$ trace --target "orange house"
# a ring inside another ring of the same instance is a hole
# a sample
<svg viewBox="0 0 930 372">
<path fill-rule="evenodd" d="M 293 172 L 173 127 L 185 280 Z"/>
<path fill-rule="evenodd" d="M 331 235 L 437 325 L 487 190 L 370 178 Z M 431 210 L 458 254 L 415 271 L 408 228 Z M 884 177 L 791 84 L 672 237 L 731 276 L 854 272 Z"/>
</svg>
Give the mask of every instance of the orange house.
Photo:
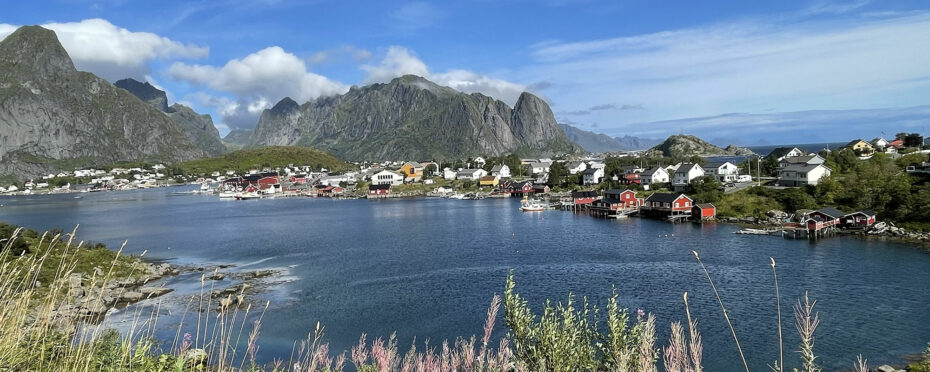
<svg viewBox="0 0 930 372">
<path fill-rule="evenodd" d="M 424 168 L 421 164 L 410 162 L 406 162 L 401 168 L 401 172 L 404 174 L 405 178 L 414 179 L 421 179 L 423 175 Z"/>
</svg>

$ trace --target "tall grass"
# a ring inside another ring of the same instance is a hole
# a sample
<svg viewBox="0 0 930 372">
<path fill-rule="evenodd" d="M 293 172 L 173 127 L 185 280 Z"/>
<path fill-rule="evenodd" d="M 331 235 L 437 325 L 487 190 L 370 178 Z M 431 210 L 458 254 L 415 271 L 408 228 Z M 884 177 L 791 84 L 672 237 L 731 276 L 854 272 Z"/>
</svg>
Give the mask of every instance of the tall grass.
<svg viewBox="0 0 930 372">
<path fill-rule="evenodd" d="M 122 248 L 114 253 L 108 268 L 96 271 L 78 288 L 73 281 L 86 250 L 82 242 L 74 242 L 75 230 L 70 234 L 45 234 L 33 240 L 31 253 L 15 253 L 13 248 L 22 231 L 18 230 L 4 243 L 0 260 L 0 370 L 23 371 L 292 371 L 296 372 L 341 371 L 349 366 L 360 372 L 507 371 L 574 371 L 657 372 L 660 366 L 667 372 L 703 372 L 703 345 L 697 321 L 692 318 L 687 292 L 682 297 L 686 316 L 685 323 L 671 322 L 669 339 L 664 344 L 657 339 L 655 315 L 638 310 L 633 314 L 620 307 L 616 289 L 602 309 L 570 294 L 564 302 L 547 302 L 537 314 L 517 292 L 513 272 L 508 275 L 503 295 L 492 297 L 480 335 L 435 344 L 414 342 L 402 352 L 395 336 L 370 340 L 364 333 L 349 352 L 333 352 L 325 339 L 325 327 L 318 323 L 305 339 L 295 342 L 291 356 L 260 365 L 262 322 L 270 303 L 257 307 L 242 304 L 245 293 L 221 295 L 212 282 L 202 275 L 200 291 L 188 299 L 171 341 L 157 343 L 154 338 L 161 306 L 134 306 L 129 329 L 117 332 L 92 322 L 93 314 L 64 313 L 59 310 L 72 304 L 75 287 L 89 292 L 86 302 L 102 305 L 102 289 L 112 282 L 136 275 L 139 265 L 122 255 Z M 796 328 L 801 338 L 802 372 L 819 371 L 813 338 L 820 319 L 814 311 L 815 302 L 806 296 L 795 305 Z M 492 342 L 502 305 L 506 335 Z M 868 370 L 861 356 L 854 366 L 858 372 Z M 729 325 L 730 316 L 717 293 L 718 301 Z M 717 291 L 709 272 L 703 268 L 710 286 Z M 783 370 L 781 354 L 775 371 Z M 729 326 L 736 341 L 736 328 Z M 695 251 L 695 258 L 703 265 Z"/>
</svg>

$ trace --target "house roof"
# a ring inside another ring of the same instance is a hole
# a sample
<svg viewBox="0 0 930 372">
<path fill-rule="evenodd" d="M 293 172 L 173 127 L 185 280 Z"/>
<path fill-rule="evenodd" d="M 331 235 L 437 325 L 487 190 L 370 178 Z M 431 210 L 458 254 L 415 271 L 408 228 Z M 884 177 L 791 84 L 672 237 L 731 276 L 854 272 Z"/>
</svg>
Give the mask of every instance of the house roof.
<svg viewBox="0 0 930 372">
<path fill-rule="evenodd" d="M 819 209 L 815 212 L 818 212 L 834 218 L 841 218 L 847 214 L 838 209 L 830 207 L 826 207 L 824 208 Z"/>
<path fill-rule="evenodd" d="M 412 162 L 407 162 L 402 166 L 409 166 L 415 168 L 422 168 L 424 167 L 420 164 Z"/>
<path fill-rule="evenodd" d="M 694 163 L 683 163 L 676 171 L 676 173 L 688 173 L 693 169 L 698 166 L 698 169 L 701 169 L 699 165 Z"/>
<path fill-rule="evenodd" d="M 492 176 L 485 176 L 480 178 L 480 181 L 493 181 L 497 179 L 496 177 Z"/>
<path fill-rule="evenodd" d="M 494 166 L 493 166 L 491 170 L 493 172 L 499 172 L 503 170 L 503 167 L 506 165 L 499 164 Z"/>
<path fill-rule="evenodd" d="M 790 164 L 786 166 L 779 170 L 779 172 L 785 171 L 789 171 L 801 173 L 806 174 L 819 167 L 824 165 L 822 164 L 811 164 L 801 163 L 799 164 Z"/>
<path fill-rule="evenodd" d="M 456 174 L 461 175 L 473 175 L 478 172 L 483 170 L 479 169 L 465 169 L 460 171 Z"/>
<path fill-rule="evenodd" d="M 610 189 L 606 191 L 605 190 L 605 195 L 612 194 L 621 194 L 628 191 L 636 193 L 634 191 L 626 189 Z"/>
<path fill-rule="evenodd" d="M 824 163 L 825 159 L 816 154 L 808 155 L 794 157 L 789 157 L 782 160 L 784 162 L 791 164 L 820 164 Z"/>
<path fill-rule="evenodd" d="M 687 196 L 683 194 L 669 193 L 655 193 L 646 198 L 645 202 L 656 202 L 671 203 L 678 199 L 682 197 L 688 198 L 690 200 Z"/>
<path fill-rule="evenodd" d="M 385 184 L 373 184 L 369 185 L 369 190 L 376 190 L 387 189 L 391 189 L 391 184 L 387 183 Z"/>
<path fill-rule="evenodd" d="M 581 174 L 586 175 L 591 175 L 591 176 L 595 175 L 598 171 L 603 171 L 602 169 L 598 168 L 588 168 Z"/>
<path fill-rule="evenodd" d="M 861 142 L 865 142 L 867 145 L 868 143 L 864 141 L 861 139 L 856 139 L 852 141 L 851 141 L 843 147 L 852 147 L 857 144 Z"/>
<path fill-rule="evenodd" d="M 573 162 L 568 162 L 566 165 L 567 168 L 571 169 L 576 168 L 581 165 L 586 165 L 584 162 L 580 161 L 571 161 Z"/>
<path fill-rule="evenodd" d="M 700 204 L 695 204 L 696 207 L 698 207 L 702 209 L 713 208 L 715 209 L 715 207 L 713 204 L 709 203 L 698 203 Z"/>
<path fill-rule="evenodd" d="M 711 162 L 706 163 L 704 168 L 709 169 L 714 169 L 719 168 L 725 164 L 729 164 L 734 166 L 736 165 L 731 162 L 727 161 L 715 161 Z"/>
<path fill-rule="evenodd" d="M 858 211 L 847 214 L 847 215 L 862 214 L 863 214 L 870 217 L 876 216 L 876 214 L 874 211 L 870 210 L 860 210 L 862 211 Z"/>
<path fill-rule="evenodd" d="M 597 197 L 598 195 L 596 191 L 572 191 L 571 193 L 571 197 L 574 198 L 582 198 Z"/>
<path fill-rule="evenodd" d="M 644 171 L 641 175 L 644 176 L 651 176 L 653 175 L 660 170 L 666 171 L 664 167 L 655 167 Z"/>
<path fill-rule="evenodd" d="M 796 148 L 799 152 L 801 150 L 795 147 L 779 147 L 772 150 L 767 157 L 773 157 L 780 158 L 785 156 L 794 150 L 796 150 Z"/>
</svg>

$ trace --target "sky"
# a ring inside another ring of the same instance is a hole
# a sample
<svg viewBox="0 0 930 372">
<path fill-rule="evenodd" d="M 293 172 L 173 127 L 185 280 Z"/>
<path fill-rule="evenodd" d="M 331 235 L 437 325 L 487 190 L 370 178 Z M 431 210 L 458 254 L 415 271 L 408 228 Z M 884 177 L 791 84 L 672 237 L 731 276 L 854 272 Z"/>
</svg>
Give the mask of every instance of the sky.
<svg viewBox="0 0 930 372">
<path fill-rule="evenodd" d="M 222 135 L 234 129 L 253 129 L 262 111 L 287 96 L 299 102 L 346 92 L 351 87 L 383 82 L 405 74 L 416 74 L 464 92 L 486 94 L 513 105 L 521 92 L 528 91 L 546 99 L 560 122 L 612 136 L 630 135 L 656 139 L 679 133 L 695 134 L 718 144 L 746 145 L 843 141 L 858 137 L 869 138 L 906 131 L 930 135 L 930 2 L 919 0 L 652 1 L 648 0 L 463 0 L 429 1 L 227 0 L 203 1 L 58 0 L 5 3 L 0 19 L 0 39 L 22 25 L 38 24 L 54 30 L 79 69 L 92 72 L 112 82 L 127 77 L 149 82 L 167 92 L 170 100 L 210 114 Z"/>
</svg>

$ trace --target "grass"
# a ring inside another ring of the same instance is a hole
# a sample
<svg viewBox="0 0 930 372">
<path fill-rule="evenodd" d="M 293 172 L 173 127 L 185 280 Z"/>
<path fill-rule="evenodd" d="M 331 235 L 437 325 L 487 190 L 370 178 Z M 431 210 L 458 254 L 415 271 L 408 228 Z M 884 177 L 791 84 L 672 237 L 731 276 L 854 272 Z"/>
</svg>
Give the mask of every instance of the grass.
<svg viewBox="0 0 930 372">
<path fill-rule="evenodd" d="M 343 371 L 350 364 L 359 372 L 428 371 L 601 371 L 656 372 L 661 367 L 668 372 L 703 372 L 703 345 L 697 321 L 691 315 L 687 292 L 682 297 L 688 324 L 670 323 L 670 336 L 665 344 L 657 340 L 655 315 L 638 310 L 633 314 L 619 306 L 615 290 L 603 310 L 569 294 L 565 302 L 546 302 L 541 312 L 533 311 L 517 291 L 513 272 L 508 275 L 503 296 L 494 295 L 487 311 L 482 334 L 432 345 L 428 342 L 402 350 L 394 337 L 369 339 L 364 333 L 352 350 L 333 353 L 325 339 L 325 327 L 318 323 L 305 339 L 295 343 L 291 357 L 264 364 L 257 363 L 263 316 L 269 306 L 231 306 L 228 301 L 243 294 L 215 298 L 212 282 L 202 277 L 200 292 L 190 297 L 172 339 L 160 344 L 153 339 L 160 311 L 134 307 L 132 326 L 120 333 L 100 325 L 84 324 L 83 332 L 71 333 L 59 330 L 53 308 L 66 299 L 66 278 L 89 265 L 77 261 L 113 258 L 91 281 L 101 283 L 116 279 L 121 269 L 131 276 L 133 268 L 120 253 L 83 255 L 83 243 L 73 241 L 74 234 L 46 233 L 30 244 L 33 250 L 17 256 L 13 248 L 24 232 L 19 228 L 6 240 L 0 255 L 0 346 L 0 370 L 50 371 Z M 795 320 L 801 343 L 798 348 L 802 363 L 796 371 L 819 372 L 814 344 L 819 321 L 814 302 L 806 296 L 795 305 Z M 507 332 L 497 343 L 490 342 L 502 305 Z M 930 347 L 923 361 L 913 365 L 911 371 L 926 371 L 930 364 Z M 858 372 L 869 370 L 861 357 L 852 363 Z M 36 278 L 51 275 L 47 285 L 36 286 Z M 721 308 L 728 322 L 731 315 L 720 301 Z M 787 371 L 777 360 L 773 371 Z M 742 349 L 718 353 L 731 353 L 734 360 Z M 710 274 L 705 271 L 709 285 L 716 289 Z M 781 304 L 776 285 L 775 299 Z M 695 251 L 696 263 L 703 264 Z M 773 277 L 778 278 L 772 261 Z"/>
<path fill-rule="evenodd" d="M 715 205 L 717 209 L 717 214 L 722 217 L 749 217 L 764 218 L 766 213 L 771 210 L 780 210 L 781 206 L 778 202 L 769 197 L 755 195 L 742 191 L 725 195 Z"/>
</svg>

